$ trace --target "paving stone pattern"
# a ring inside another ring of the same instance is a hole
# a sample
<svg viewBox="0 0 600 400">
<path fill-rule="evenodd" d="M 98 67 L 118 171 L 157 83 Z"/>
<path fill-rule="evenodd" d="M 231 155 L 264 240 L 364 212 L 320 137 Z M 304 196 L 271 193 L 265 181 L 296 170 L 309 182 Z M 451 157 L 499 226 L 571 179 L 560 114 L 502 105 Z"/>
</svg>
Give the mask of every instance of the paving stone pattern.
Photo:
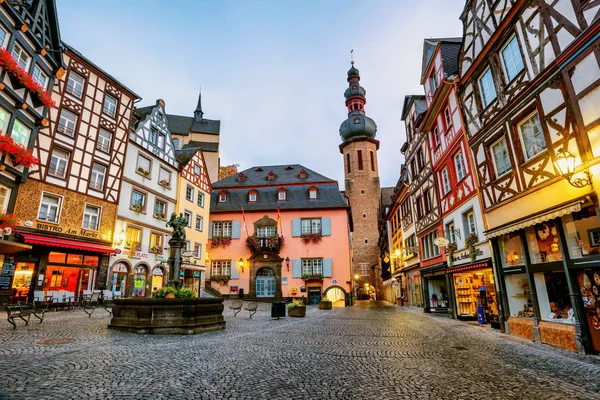
<svg viewBox="0 0 600 400">
<path fill-rule="evenodd" d="M 258 313 L 250 320 L 246 310 L 234 318 L 226 305 L 227 330 L 192 336 L 156 335 L 139 335 L 108 330 L 109 315 L 99 308 L 89 319 L 82 311 L 48 313 L 42 325 L 35 323 L 12 330 L 8 323 L 0 324 L 0 398 L 21 399 L 463 399 L 600 399 L 600 361 L 595 357 L 583 356 L 539 345 L 532 345 L 490 329 L 397 307 L 381 302 L 360 302 L 355 307 L 324 310 L 308 307 L 306 318 L 270 319 L 270 304 L 261 304 Z M 38 340 L 75 338 L 77 342 L 55 345 L 36 344 Z"/>
</svg>

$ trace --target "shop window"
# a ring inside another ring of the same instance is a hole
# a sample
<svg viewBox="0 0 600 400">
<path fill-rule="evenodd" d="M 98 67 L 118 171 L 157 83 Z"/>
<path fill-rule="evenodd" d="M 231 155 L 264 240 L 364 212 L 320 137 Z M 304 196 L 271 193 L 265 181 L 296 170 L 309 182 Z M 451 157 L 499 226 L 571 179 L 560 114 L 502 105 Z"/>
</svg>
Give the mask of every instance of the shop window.
<svg viewBox="0 0 600 400">
<path fill-rule="evenodd" d="M 554 220 L 545 222 L 526 229 L 527 242 L 531 256 L 532 263 L 541 263 L 557 261 L 561 261 L 562 257 L 560 251 L 556 221 Z"/>
<path fill-rule="evenodd" d="M 526 274 L 511 274 L 504 277 L 510 316 L 524 318 L 533 318 L 534 313 L 530 295 L 530 286 Z"/>
<path fill-rule="evenodd" d="M 500 251 L 503 256 L 502 260 L 502 266 L 506 268 L 522 266 L 525 264 L 525 260 L 524 253 L 519 233 L 517 232 L 511 232 L 500 237 L 499 240 Z"/>
<path fill-rule="evenodd" d="M 571 304 L 566 276 L 564 272 L 540 272 L 534 274 L 534 279 L 536 287 L 540 309 L 541 319 L 546 321 L 566 323 L 575 323 L 574 318 L 574 311 Z"/>
<path fill-rule="evenodd" d="M 48 261 L 50 263 L 65 263 L 66 261 L 66 253 L 49 252 Z"/>
<path fill-rule="evenodd" d="M 594 205 L 582 206 L 581 211 L 566 215 L 562 217 L 563 224 L 569 253 L 571 258 L 575 259 L 593 255 L 600 256 L 600 223 Z"/>
<path fill-rule="evenodd" d="M 95 267 L 99 265 L 99 257 L 97 256 L 84 256 L 84 260 L 83 264 L 87 266 L 91 266 Z"/>
<path fill-rule="evenodd" d="M 472 317 L 476 316 L 477 308 L 479 306 L 483 307 L 488 322 L 493 317 L 498 316 L 499 311 L 494 283 L 494 276 L 491 268 L 485 268 L 487 269 L 475 270 L 463 273 L 457 273 L 453 274 L 455 292 L 457 309 L 457 315 L 465 317 Z"/>
<path fill-rule="evenodd" d="M 53 270 L 55 271 L 51 271 L 50 283 L 50 287 L 61 287 L 62 285 L 62 275 L 63 271 L 61 270 Z"/>
<path fill-rule="evenodd" d="M 83 262 L 83 255 L 75 254 L 68 254 L 67 257 L 67 264 L 81 265 Z"/>
<path fill-rule="evenodd" d="M 134 274 L 134 286 L 133 297 L 145 297 L 146 289 L 146 276 L 147 274 L 145 266 L 136 266 Z"/>
</svg>

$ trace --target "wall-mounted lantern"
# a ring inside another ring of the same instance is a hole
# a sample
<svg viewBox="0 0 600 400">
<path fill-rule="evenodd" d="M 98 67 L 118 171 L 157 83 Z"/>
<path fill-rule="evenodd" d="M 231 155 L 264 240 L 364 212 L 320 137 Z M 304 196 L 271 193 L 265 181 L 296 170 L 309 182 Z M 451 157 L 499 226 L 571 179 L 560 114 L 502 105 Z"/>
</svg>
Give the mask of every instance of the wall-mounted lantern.
<svg viewBox="0 0 600 400">
<path fill-rule="evenodd" d="M 567 150 L 559 149 L 556 155 L 555 161 L 554 163 L 556 168 L 559 172 L 563 178 L 564 178 L 573 186 L 577 188 L 582 188 L 588 185 L 591 185 L 591 177 L 588 171 L 581 171 L 586 176 L 584 177 L 573 178 L 575 166 L 575 161 L 576 157 Z"/>
</svg>

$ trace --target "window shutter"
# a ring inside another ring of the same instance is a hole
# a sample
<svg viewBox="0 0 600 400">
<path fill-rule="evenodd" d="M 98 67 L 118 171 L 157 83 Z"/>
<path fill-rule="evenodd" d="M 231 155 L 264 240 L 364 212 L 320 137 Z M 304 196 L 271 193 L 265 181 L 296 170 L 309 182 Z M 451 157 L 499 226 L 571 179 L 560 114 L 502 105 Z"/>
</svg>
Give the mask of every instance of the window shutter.
<svg viewBox="0 0 600 400">
<path fill-rule="evenodd" d="M 324 258 L 323 261 L 323 277 L 332 277 L 332 259 L 330 258 Z"/>
<path fill-rule="evenodd" d="M 213 231 L 213 226 L 214 222 L 209 222 L 208 237 L 208 239 L 212 239 Z"/>
<path fill-rule="evenodd" d="M 302 278 L 302 272 L 301 259 L 293 259 L 292 262 L 292 278 Z"/>
<path fill-rule="evenodd" d="M 240 221 L 232 221 L 232 239 L 239 239 L 240 237 L 240 231 L 241 225 Z"/>
<path fill-rule="evenodd" d="M 322 218 L 322 222 L 321 220 L 322 226 L 321 228 L 322 232 L 322 236 L 331 236 L 331 223 L 330 218 Z"/>
<path fill-rule="evenodd" d="M 292 237 L 300 237 L 302 232 L 301 229 L 301 220 L 299 219 L 293 219 L 292 222 Z"/>
<path fill-rule="evenodd" d="M 238 261 L 236 260 L 232 260 L 231 263 L 231 268 L 230 279 L 239 279 L 240 277 L 240 276 L 238 268 Z"/>
</svg>

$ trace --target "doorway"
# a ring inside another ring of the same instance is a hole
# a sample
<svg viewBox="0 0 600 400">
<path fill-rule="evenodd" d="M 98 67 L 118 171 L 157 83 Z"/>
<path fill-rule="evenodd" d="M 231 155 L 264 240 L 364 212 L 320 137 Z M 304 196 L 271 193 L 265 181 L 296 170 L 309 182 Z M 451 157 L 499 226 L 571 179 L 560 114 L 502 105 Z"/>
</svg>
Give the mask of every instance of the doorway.
<svg viewBox="0 0 600 400">
<path fill-rule="evenodd" d="M 320 301 L 321 297 L 321 289 L 319 288 L 308 288 L 308 301 L 310 305 L 318 305 Z"/>
<path fill-rule="evenodd" d="M 273 270 L 269 268 L 262 268 L 256 272 L 256 297 L 275 297 L 276 283 L 275 275 Z"/>
</svg>

